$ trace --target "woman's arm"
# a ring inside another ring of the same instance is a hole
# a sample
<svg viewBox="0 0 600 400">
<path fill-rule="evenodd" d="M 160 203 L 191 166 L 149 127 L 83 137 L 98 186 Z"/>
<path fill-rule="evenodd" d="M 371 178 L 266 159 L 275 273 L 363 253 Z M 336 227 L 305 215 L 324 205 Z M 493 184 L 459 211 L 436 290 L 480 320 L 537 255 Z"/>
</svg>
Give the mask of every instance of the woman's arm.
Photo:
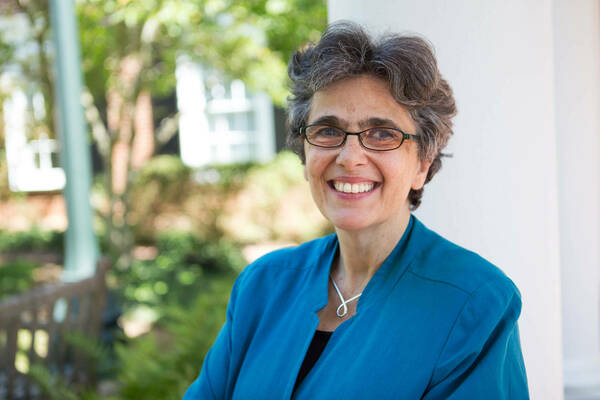
<svg viewBox="0 0 600 400">
<path fill-rule="evenodd" d="M 526 375 L 521 350 L 517 322 L 521 309 L 521 301 L 519 291 L 509 279 L 489 281 L 472 293 L 455 322 L 439 357 L 428 388 L 423 398 L 424 400 L 445 399 L 464 399 L 483 398 L 491 400 L 512 400 L 529 399 Z"/>
</svg>

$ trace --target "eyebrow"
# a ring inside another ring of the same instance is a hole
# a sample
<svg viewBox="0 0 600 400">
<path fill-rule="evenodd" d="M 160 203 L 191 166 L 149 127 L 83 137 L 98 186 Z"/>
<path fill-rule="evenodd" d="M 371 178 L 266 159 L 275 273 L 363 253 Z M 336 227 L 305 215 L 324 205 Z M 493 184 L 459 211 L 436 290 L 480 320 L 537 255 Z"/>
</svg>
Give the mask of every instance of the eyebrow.
<svg viewBox="0 0 600 400">
<path fill-rule="evenodd" d="M 337 117 L 333 115 L 324 115 L 313 121 L 309 123 L 312 124 L 320 124 L 331 125 L 339 127 L 344 127 L 348 125 L 347 121 L 340 119 Z"/>
<path fill-rule="evenodd" d="M 369 127 L 387 127 L 391 128 L 400 129 L 397 125 L 396 123 L 389 119 L 374 117 L 368 119 L 367 120 L 359 121 L 359 128 L 361 129 L 365 129 Z"/>
<path fill-rule="evenodd" d="M 371 127 L 387 127 L 391 128 L 400 129 L 395 122 L 389 119 L 376 117 L 371 117 L 358 122 L 359 129 L 365 129 Z M 312 124 L 322 124 L 336 126 L 345 129 L 349 125 L 347 121 L 339 118 L 334 115 L 324 115 L 309 123 Z"/>
</svg>

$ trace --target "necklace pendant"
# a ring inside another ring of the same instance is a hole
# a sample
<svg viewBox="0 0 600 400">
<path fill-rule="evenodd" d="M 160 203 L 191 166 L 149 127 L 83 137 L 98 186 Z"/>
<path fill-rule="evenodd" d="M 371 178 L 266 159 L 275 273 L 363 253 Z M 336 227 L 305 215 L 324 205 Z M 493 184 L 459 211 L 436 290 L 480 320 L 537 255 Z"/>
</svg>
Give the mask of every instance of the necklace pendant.
<svg viewBox="0 0 600 400">
<path fill-rule="evenodd" d="M 361 296 L 362 292 L 347 300 L 345 300 L 339 289 L 332 276 L 330 276 L 333 285 L 336 291 L 341 302 L 336 311 L 336 315 L 340 318 L 344 318 L 348 313 L 348 308 L 347 303 L 348 303 L 357 299 Z"/>
<path fill-rule="evenodd" d="M 345 301 L 337 308 L 336 313 L 336 315 L 340 318 L 342 318 L 346 316 L 348 312 L 348 308 Z"/>
</svg>

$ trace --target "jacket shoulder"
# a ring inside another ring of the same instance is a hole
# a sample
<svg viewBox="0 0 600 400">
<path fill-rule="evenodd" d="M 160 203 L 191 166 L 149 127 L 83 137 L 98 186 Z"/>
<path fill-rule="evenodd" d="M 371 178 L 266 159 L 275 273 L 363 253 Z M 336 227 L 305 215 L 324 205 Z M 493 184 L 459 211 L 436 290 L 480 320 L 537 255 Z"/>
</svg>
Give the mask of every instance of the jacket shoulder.
<svg viewBox="0 0 600 400">
<path fill-rule="evenodd" d="M 287 247 L 273 251 L 262 256 L 244 268 L 238 279 L 241 285 L 245 285 L 255 281 L 271 282 L 279 277 L 293 275 L 297 277 L 299 272 L 306 270 L 319 265 L 324 257 L 336 248 L 337 242 L 334 235 L 329 235 L 302 244 L 297 246 Z"/>
<path fill-rule="evenodd" d="M 475 252 L 466 249 L 444 238 L 423 226 L 420 232 L 424 245 L 412 264 L 410 268 L 410 272 L 421 278 L 439 282 L 449 285 L 470 294 L 482 286 L 489 284 L 505 287 L 506 290 L 518 290 L 512 281 L 506 276 L 502 270 Z"/>
</svg>

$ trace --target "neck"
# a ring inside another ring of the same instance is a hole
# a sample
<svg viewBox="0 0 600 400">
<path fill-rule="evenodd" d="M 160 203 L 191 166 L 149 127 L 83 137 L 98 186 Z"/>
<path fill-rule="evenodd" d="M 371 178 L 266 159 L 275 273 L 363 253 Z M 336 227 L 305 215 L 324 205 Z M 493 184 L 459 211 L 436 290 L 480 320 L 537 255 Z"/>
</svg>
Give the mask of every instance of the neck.
<svg viewBox="0 0 600 400">
<path fill-rule="evenodd" d="M 334 263 L 332 270 L 332 276 L 344 294 L 352 294 L 361 292 L 394 248 L 406 230 L 410 217 L 408 209 L 406 213 L 402 213 L 396 218 L 391 219 L 379 225 L 366 230 L 354 231 L 347 231 L 336 228 L 339 244 L 339 254 Z"/>
</svg>

